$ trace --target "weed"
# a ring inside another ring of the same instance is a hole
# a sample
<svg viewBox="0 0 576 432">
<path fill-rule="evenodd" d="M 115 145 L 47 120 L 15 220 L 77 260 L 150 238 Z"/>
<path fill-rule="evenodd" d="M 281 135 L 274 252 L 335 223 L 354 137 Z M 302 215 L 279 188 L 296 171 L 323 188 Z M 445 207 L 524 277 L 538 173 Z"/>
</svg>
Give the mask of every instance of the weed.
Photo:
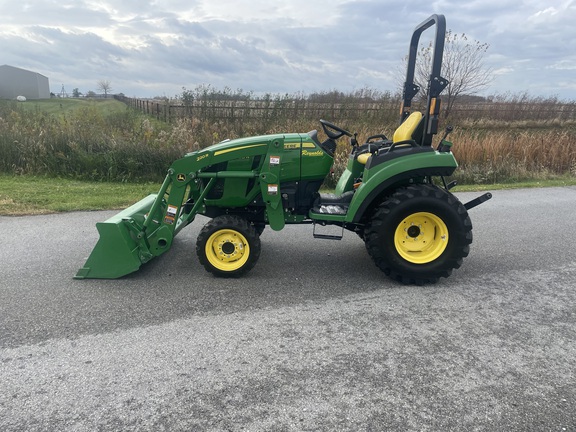
<svg viewBox="0 0 576 432">
<path fill-rule="evenodd" d="M 172 110 L 171 121 L 167 123 L 136 111 L 117 101 L 52 100 L 21 104 L 0 100 L 0 173 L 47 176 L 99 181 L 139 182 L 144 181 L 160 182 L 172 162 L 186 153 L 194 151 L 228 138 L 284 132 L 306 132 L 316 127 L 320 118 L 330 120 L 358 134 L 359 143 L 371 135 L 382 134 L 392 136 L 397 123 L 398 97 L 365 90 L 346 95 L 337 91 L 311 95 L 265 95 L 257 98 L 251 93 L 226 89 L 220 92 L 210 87 L 200 87 L 193 91 L 185 91 L 180 101 L 180 111 L 163 101 L 163 107 Z M 569 175 L 576 176 L 576 104 L 551 100 L 508 95 L 480 104 L 455 107 L 451 115 L 456 128 L 450 138 L 454 143 L 453 151 L 460 165 L 455 177 L 460 184 L 485 184 L 546 179 Z M 327 188 L 333 186 L 345 168 L 350 147 L 346 140 L 339 140 L 332 175 L 326 181 Z"/>
</svg>

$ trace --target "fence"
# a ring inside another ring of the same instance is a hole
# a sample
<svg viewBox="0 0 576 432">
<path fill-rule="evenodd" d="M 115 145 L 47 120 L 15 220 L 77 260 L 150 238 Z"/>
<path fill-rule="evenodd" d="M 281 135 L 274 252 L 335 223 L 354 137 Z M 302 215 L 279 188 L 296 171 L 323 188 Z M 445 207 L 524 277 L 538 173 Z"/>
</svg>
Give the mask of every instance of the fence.
<svg viewBox="0 0 576 432">
<path fill-rule="evenodd" d="M 216 100 L 218 99 L 195 100 L 187 104 L 173 104 L 168 101 L 149 100 L 115 96 L 119 100 L 135 109 L 164 121 L 171 122 L 178 118 L 193 117 L 203 120 L 245 121 L 252 119 L 266 122 L 281 119 L 307 119 L 316 120 L 323 118 L 332 121 L 340 121 L 344 120 L 365 123 L 379 122 L 386 123 L 398 121 L 399 115 L 400 99 L 387 99 L 380 102 L 351 101 L 341 102 L 316 102 L 305 99 L 290 99 Z M 565 103 L 552 101 L 540 101 L 536 99 L 527 101 L 486 102 L 456 105 L 450 115 L 450 121 L 475 120 L 502 121 L 576 121 L 576 102 Z M 414 109 L 423 109 L 415 103 Z"/>
<path fill-rule="evenodd" d="M 146 100 L 123 97 L 116 98 L 133 108 L 167 122 L 171 122 L 178 118 L 187 117 L 194 117 L 200 120 L 225 120 L 229 121 L 246 120 L 273 121 L 279 119 L 318 119 L 323 118 L 335 121 L 345 119 L 369 122 L 375 119 L 396 120 L 399 114 L 399 104 L 383 103 L 326 103 L 310 102 L 304 99 L 258 100 L 196 100 L 188 104 L 172 104 L 167 101 Z"/>
</svg>

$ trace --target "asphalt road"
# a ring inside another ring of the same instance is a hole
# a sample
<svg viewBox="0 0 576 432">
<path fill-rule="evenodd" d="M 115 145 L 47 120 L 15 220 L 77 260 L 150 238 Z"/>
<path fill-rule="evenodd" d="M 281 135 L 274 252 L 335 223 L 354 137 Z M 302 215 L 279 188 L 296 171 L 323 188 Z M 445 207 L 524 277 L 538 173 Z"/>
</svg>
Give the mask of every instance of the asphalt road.
<svg viewBox="0 0 576 432">
<path fill-rule="evenodd" d="M 348 233 L 342 241 L 313 240 L 310 226 L 290 226 L 280 232 L 264 231 L 260 261 L 249 275 L 239 280 L 215 279 L 199 265 L 194 251 L 195 239 L 203 221 L 198 220 L 179 234 L 171 251 L 145 265 L 139 272 L 118 280 L 72 280 L 97 240 L 96 222 L 108 218 L 113 212 L 76 213 L 28 217 L 0 217 L 0 431 L 6 431 L 410 431 L 576 431 L 576 249 L 572 235 L 576 230 L 576 187 L 494 192 L 494 199 L 470 211 L 475 230 L 471 254 L 451 277 L 431 286 L 403 286 L 390 281 L 372 264 L 359 237 Z M 459 194 L 464 202 L 476 195 Z"/>
</svg>

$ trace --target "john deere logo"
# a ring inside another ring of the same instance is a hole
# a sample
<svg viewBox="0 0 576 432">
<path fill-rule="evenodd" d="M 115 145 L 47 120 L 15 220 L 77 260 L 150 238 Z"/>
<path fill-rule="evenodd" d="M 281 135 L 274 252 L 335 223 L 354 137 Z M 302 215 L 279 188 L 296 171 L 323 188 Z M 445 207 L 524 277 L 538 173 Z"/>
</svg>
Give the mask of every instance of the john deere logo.
<svg viewBox="0 0 576 432">
<path fill-rule="evenodd" d="M 182 182 L 184 182 L 186 179 L 186 175 L 181 173 L 177 175 L 177 181 Z"/>
</svg>

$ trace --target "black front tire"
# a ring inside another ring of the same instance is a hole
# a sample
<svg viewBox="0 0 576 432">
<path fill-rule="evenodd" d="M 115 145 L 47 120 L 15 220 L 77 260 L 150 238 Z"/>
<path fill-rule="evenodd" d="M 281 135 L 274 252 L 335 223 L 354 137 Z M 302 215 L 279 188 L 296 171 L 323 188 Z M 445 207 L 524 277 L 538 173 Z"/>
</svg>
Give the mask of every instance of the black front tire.
<svg viewBox="0 0 576 432">
<path fill-rule="evenodd" d="M 440 277 L 448 277 L 454 269 L 458 269 L 469 252 L 469 246 L 472 242 L 472 224 L 466 209 L 455 196 L 445 190 L 429 184 L 420 184 L 399 189 L 377 207 L 366 228 L 365 239 L 367 250 L 378 267 L 391 278 L 402 283 L 419 285 L 437 282 Z"/>
<path fill-rule="evenodd" d="M 252 269 L 260 257 L 261 245 L 258 233 L 252 224 L 240 217 L 232 215 L 222 215 L 211 220 L 203 227 L 198 236 L 196 246 L 196 251 L 200 262 L 208 272 L 220 277 L 240 277 Z"/>
</svg>

